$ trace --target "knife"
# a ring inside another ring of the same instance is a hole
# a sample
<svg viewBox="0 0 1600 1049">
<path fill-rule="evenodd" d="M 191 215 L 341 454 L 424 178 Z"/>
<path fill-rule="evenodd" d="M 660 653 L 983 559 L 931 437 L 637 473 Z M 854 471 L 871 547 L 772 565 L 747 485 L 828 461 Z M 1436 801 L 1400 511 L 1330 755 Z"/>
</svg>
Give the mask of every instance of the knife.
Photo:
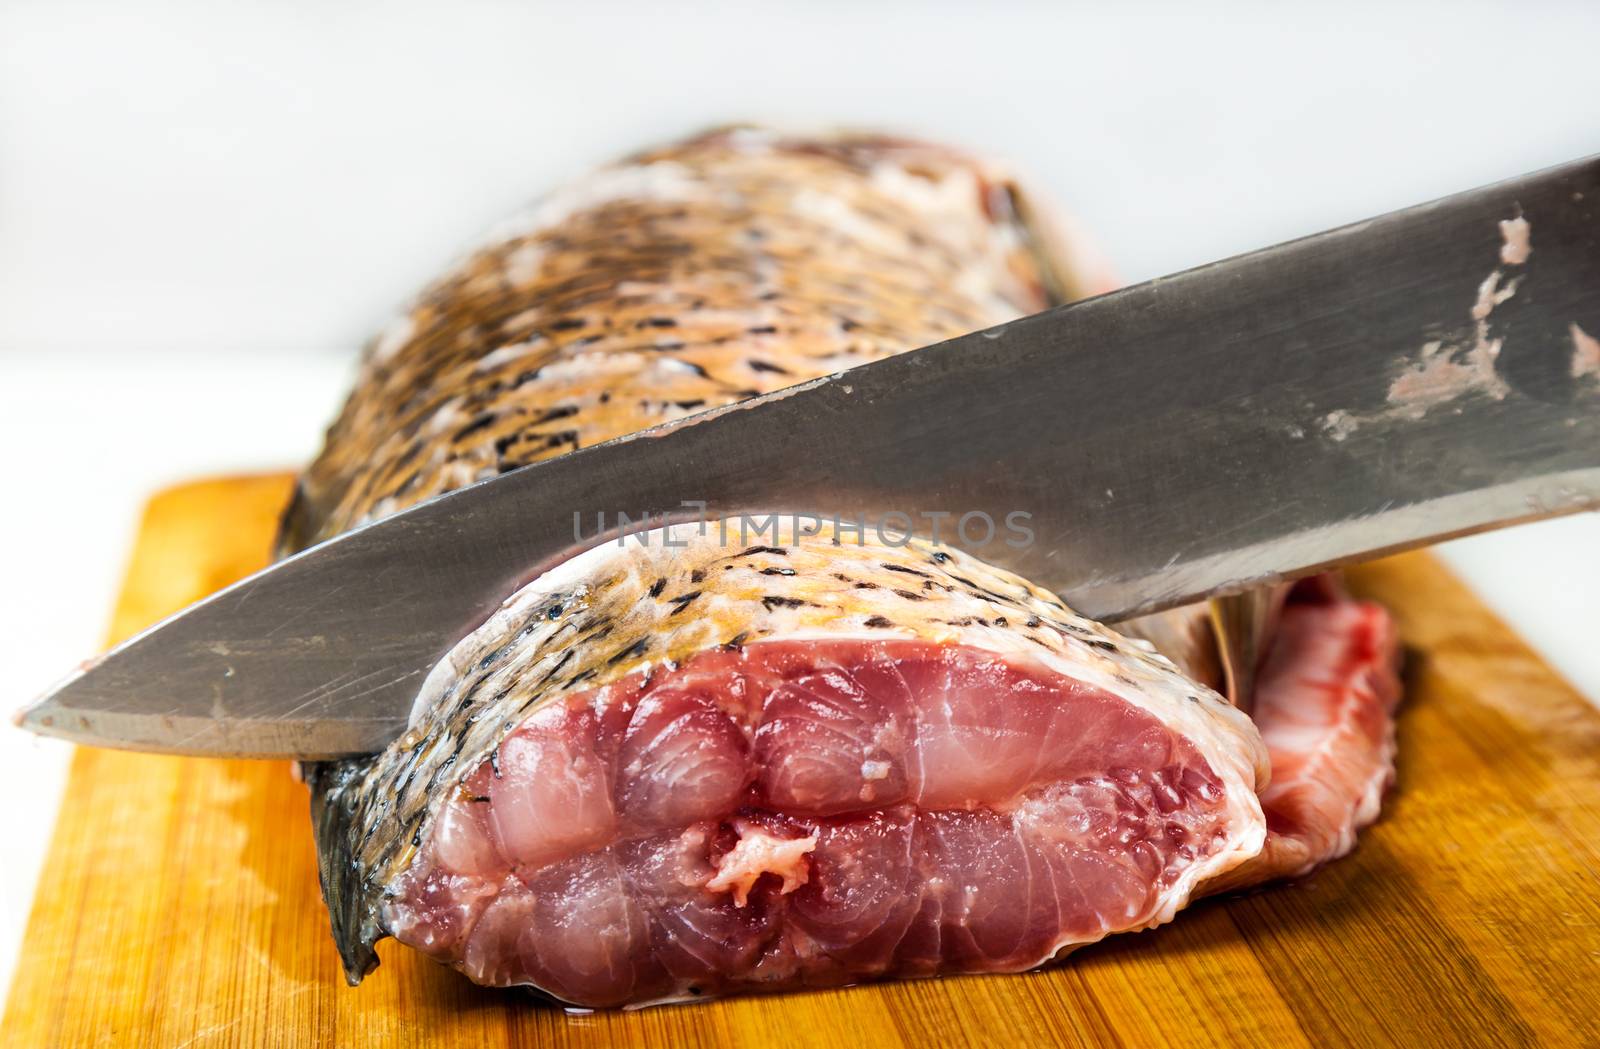
<svg viewBox="0 0 1600 1049">
<path fill-rule="evenodd" d="M 773 510 L 864 520 L 938 536 L 1054 591 L 1083 614 L 1110 621 L 1489 528 L 1600 506 L 1600 156 L 1475 190 L 1107 294 L 564 455 L 453 492 L 310 548 L 201 601 L 88 664 L 17 716 L 24 728 L 84 743 L 178 753 L 305 758 L 373 752 L 400 734 L 425 673 L 522 583 L 595 540 L 596 521 L 656 514 L 745 515 L 758 525 Z M 1013 524 L 1005 539 L 953 527 L 963 517 Z"/>
</svg>

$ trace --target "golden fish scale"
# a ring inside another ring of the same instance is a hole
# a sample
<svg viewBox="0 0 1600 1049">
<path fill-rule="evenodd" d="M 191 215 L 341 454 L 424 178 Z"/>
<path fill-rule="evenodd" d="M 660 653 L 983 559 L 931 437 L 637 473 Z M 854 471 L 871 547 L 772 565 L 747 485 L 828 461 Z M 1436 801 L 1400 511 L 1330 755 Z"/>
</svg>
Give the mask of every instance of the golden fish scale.
<svg viewBox="0 0 1600 1049">
<path fill-rule="evenodd" d="M 718 133 L 634 159 L 612 172 L 671 172 L 671 192 L 600 200 L 480 250 L 431 288 L 368 355 L 356 388 L 307 474 L 285 541 L 292 548 L 499 472 L 996 323 L 1048 306 L 1044 274 L 1013 209 L 1015 190 L 970 159 L 941 148 L 859 137 L 832 150 L 801 140 Z M 899 174 L 886 188 L 884 170 Z"/>
</svg>

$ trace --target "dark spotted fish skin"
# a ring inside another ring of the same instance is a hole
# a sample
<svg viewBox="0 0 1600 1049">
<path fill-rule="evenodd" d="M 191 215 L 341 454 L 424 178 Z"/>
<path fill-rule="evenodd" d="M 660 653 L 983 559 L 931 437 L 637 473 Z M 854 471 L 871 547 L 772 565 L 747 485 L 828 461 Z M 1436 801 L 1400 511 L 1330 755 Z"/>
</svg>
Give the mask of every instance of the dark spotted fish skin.
<svg viewBox="0 0 1600 1049">
<path fill-rule="evenodd" d="M 369 348 L 356 387 L 329 432 L 324 450 L 302 478 L 280 542 L 284 553 L 505 470 L 998 323 L 1110 286 L 1042 223 L 1026 221 L 1036 207 L 1002 171 L 944 147 L 870 135 L 791 137 L 744 127 L 721 131 L 632 157 L 548 198 L 423 293 Z"/>
<path fill-rule="evenodd" d="M 1033 219 L 1030 201 L 995 169 L 946 148 L 875 136 L 794 137 L 736 128 L 640 155 L 556 195 L 430 288 L 369 350 L 356 388 L 298 489 L 280 544 L 289 551 L 476 480 L 645 427 L 1011 319 L 1110 284 Z M 1265 755 L 1248 720 L 1147 648 L 1071 612 L 1047 592 L 950 549 L 788 533 L 747 547 L 705 541 L 680 549 L 603 546 L 530 584 L 438 666 L 422 690 L 410 732 L 378 756 L 308 766 L 323 888 L 341 954 L 352 982 L 377 963 L 373 944 L 388 933 L 384 896 L 426 842 L 439 804 L 535 708 L 716 646 L 824 635 L 920 639 L 963 644 L 1047 663 L 1144 708 L 1196 741 L 1227 784 L 1241 826 L 1261 823 L 1254 790 L 1265 777 Z M 1246 834 L 1217 870 L 1261 846 Z M 1164 921 L 1188 896 L 1184 887 L 1161 913 Z"/>
</svg>

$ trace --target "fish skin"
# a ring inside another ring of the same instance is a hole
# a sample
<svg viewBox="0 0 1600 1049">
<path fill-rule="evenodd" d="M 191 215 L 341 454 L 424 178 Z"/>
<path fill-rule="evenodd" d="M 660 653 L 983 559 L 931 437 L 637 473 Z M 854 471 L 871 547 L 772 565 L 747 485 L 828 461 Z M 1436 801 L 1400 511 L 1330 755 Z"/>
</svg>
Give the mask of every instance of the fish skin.
<svg viewBox="0 0 1600 1049">
<path fill-rule="evenodd" d="M 792 134 L 734 126 L 640 153 L 554 193 L 502 228 L 425 291 L 368 346 L 355 386 L 285 511 L 277 547 L 280 556 L 478 479 L 680 417 L 988 326 L 1111 286 L 1094 259 L 1035 216 L 1039 207 L 996 165 L 943 146 L 869 133 Z M 374 840 L 419 843 L 425 811 L 418 808 L 384 836 L 374 828 L 391 803 L 370 788 L 385 755 L 306 765 L 321 881 L 346 973 L 354 983 L 377 962 L 371 945 L 385 934 L 374 901 L 380 864 L 370 853 Z"/>
<path fill-rule="evenodd" d="M 1188 677 L 1226 695 L 1226 680 L 1214 627 L 1206 603 L 1202 601 L 1123 621 L 1116 627 L 1122 635 L 1147 641 L 1174 662 Z M 1237 703 L 1238 697 L 1229 697 Z"/>
<path fill-rule="evenodd" d="M 301 477 L 281 533 L 278 551 L 287 553 L 471 482 L 668 421 L 996 324 L 1111 285 L 1090 256 L 1080 261 L 1066 240 L 1023 218 L 1039 210 L 1004 170 L 951 149 L 879 135 L 788 136 L 755 128 L 734 127 L 640 154 L 547 197 L 426 290 L 368 348 L 355 388 L 330 429 L 322 452 Z"/>
</svg>

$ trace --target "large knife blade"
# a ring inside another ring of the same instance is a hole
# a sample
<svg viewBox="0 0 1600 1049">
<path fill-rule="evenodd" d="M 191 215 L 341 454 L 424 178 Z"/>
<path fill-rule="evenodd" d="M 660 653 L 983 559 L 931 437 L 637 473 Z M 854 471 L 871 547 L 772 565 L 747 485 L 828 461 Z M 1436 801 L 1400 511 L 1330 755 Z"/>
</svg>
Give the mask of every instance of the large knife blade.
<svg viewBox="0 0 1600 1049">
<path fill-rule="evenodd" d="M 784 510 L 912 524 L 1047 586 L 1085 614 L 1111 620 L 1486 528 L 1600 505 L 1600 309 L 1600 159 L 1588 159 L 1146 283 L 550 460 L 444 496 L 301 553 L 202 601 L 91 663 L 19 716 L 25 728 L 93 744 L 188 753 L 309 757 L 374 751 L 399 734 L 426 671 L 520 584 L 576 547 L 575 523 L 705 503 L 708 515 Z M 958 535 L 960 514 L 1024 522 L 1031 544 L 1012 528 L 981 544 L 983 518 Z"/>
</svg>

